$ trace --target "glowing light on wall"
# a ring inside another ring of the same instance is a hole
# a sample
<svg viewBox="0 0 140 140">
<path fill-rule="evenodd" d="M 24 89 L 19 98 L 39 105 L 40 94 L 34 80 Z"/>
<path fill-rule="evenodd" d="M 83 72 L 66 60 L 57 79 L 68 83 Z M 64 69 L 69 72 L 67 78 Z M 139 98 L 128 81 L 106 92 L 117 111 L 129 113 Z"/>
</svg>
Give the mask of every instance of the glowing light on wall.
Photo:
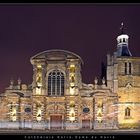
<svg viewBox="0 0 140 140">
<path fill-rule="evenodd" d="M 41 89 L 42 88 L 38 87 L 36 89 L 36 94 L 39 95 L 41 94 Z"/>
<path fill-rule="evenodd" d="M 42 69 L 41 65 L 37 65 L 37 69 L 36 80 L 37 86 L 40 87 L 42 86 Z"/>
<path fill-rule="evenodd" d="M 71 64 L 70 67 L 70 73 L 75 73 L 75 65 Z"/>
<path fill-rule="evenodd" d="M 73 95 L 74 95 L 75 91 L 75 88 L 74 87 L 70 87 L 70 94 Z"/>
<path fill-rule="evenodd" d="M 11 115 L 11 119 L 12 121 L 16 121 L 17 117 L 16 114 L 17 110 L 16 112 L 16 107 L 12 107 Z"/>
<path fill-rule="evenodd" d="M 70 83 L 70 95 L 74 95 L 75 91 L 75 87 L 74 83 Z"/>
<path fill-rule="evenodd" d="M 102 120 L 102 113 L 100 111 L 97 116 L 97 119 L 100 123 Z"/>
<path fill-rule="evenodd" d="M 71 121 L 75 121 L 75 111 L 74 110 L 75 106 L 75 102 L 73 101 L 70 102 L 70 106 L 69 119 Z"/>
<path fill-rule="evenodd" d="M 75 84 L 74 86 L 74 83 L 70 83 L 70 87 L 74 88 Z"/>
<path fill-rule="evenodd" d="M 41 68 L 41 65 L 37 65 L 37 68 Z"/>
<path fill-rule="evenodd" d="M 70 67 L 70 78 L 69 76 L 70 80 L 70 95 L 74 95 L 75 91 L 75 65 L 71 64 Z"/>
<path fill-rule="evenodd" d="M 43 84 L 38 82 L 37 85 L 39 87 L 43 86 L 41 85 Z"/>
<path fill-rule="evenodd" d="M 75 113 L 73 109 L 71 109 L 70 112 L 70 118 L 69 116 L 70 121 L 74 121 L 75 119 Z"/>
<path fill-rule="evenodd" d="M 70 101 L 70 108 L 74 108 L 75 106 L 75 102 L 74 101 Z"/>
<path fill-rule="evenodd" d="M 103 111 L 103 104 L 100 102 L 98 105 L 97 116 L 97 120 L 100 122 L 102 122 L 103 114 L 102 115 Z"/>
<path fill-rule="evenodd" d="M 71 83 L 74 83 L 75 81 L 75 76 L 76 75 L 72 74 L 71 73 L 70 78 Z"/>
<path fill-rule="evenodd" d="M 37 121 L 41 121 L 41 105 L 38 105 L 37 107 L 37 111 L 36 118 L 37 116 Z"/>
</svg>

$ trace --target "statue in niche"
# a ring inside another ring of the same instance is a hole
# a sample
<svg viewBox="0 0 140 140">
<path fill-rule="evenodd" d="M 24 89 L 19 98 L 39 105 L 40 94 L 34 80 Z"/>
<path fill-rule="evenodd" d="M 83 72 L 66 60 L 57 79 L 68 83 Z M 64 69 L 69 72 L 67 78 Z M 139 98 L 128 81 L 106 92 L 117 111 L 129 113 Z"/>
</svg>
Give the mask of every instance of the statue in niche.
<svg viewBox="0 0 140 140">
<path fill-rule="evenodd" d="M 75 81 L 75 76 L 73 74 L 71 77 L 71 82 L 74 83 Z"/>
<path fill-rule="evenodd" d="M 73 65 L 74 66 L 70 66 L 70 73 L 75 73 L 75 66 Z"/>
<path fill-rule="evenodd" d="M 73 114 L 72 112 L 71 117 L 75 117 L 74 112 Z"/>
<path fill-rule="evenodd" d="M 41 108 L 41 104 L 39 102 L 37 105 L 38 110 L 39 109 Z"/>
<path fill-rule="evenodd" d="M 98 108 L 103 108 L 103 103 L 99 103 L 98 106 Z"/>
<path fill-rule="evenodd" d="M 37 109 L 37 117 L 41 117 L 41 104 L 39 103 L 36 105 Z"/>
<path fill-rule="evenodd" d="M 16 117 L 18 116 L 16 116 L 17 112 L 17 109 L 15 104 L 11 103 L 9 104 L 11 104 L 10 107 L 10 117 L 12 121 L 16 121 Z"/>
<path fill-rule="evenodd" d="M 73 102 L 74 101 L 70 102 L 70 108 L 74 108 L 75 107 L 75 103 Z"/>
<path fill-rule="evenodd" d="M 38 67 L 37 72 L 36 78 L 37 86 L 41 86 L 42 78 L 42 73 L 40 67 L 39 69 Z"/>
<path fill-rule="evenodd" d="M 97 106 L 98 108 L 97 115 L 97 119 L 100 123 L 102 120 L 103 113 L 102 115 L 103 111 L 103 103 L 101 102 L 99 102 Z"/>
<path fill-rule="evenodd" d="M 102 117 L 102 115 L 100 111 L 98 114 L 98 117 Z"/>
</svg>

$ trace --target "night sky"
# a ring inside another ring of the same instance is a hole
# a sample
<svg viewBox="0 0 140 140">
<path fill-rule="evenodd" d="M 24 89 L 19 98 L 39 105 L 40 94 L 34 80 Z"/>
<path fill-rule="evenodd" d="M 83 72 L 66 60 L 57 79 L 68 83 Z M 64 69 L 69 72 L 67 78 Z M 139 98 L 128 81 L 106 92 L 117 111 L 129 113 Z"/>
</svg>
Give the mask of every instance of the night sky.
<svg viewBox="0 0 140 140">
<path fill-rule="evenodd" d="M 42 51 L 53 49 L 62 49 L 66 50 L 71 51 L 77 54 L 82 58 L 84 62 L 84 66 L 82 68 L 82 78 L 84 83 L 93 83 L 94 78 L 95 76 L 99 77 L 101 72 L 101 62 L 106 60 L 106 53 L 113 53 L 116 49 L 117 41 L 116 43 L 116 38 L 120 32 L 120 26 L 121 22 L 124 22 L 125 29 L 125 33 L 129 34 L 129 48 L 133 56 L 140 56 L 140 5 L 132 4 L 91 4 L 26 4 L 18 5 L 11 4 L 7 5 L 0 5 L 0 92 L 3 92 L 4 90 L 9 84 L 10 79 L 12 78 L 17 81 L 18 77 L 21 77 L 22 83 L 26 83 L 28 84 L 32 83 L 32 66 L 30 62 L 30 57 Z"/>
</svg>

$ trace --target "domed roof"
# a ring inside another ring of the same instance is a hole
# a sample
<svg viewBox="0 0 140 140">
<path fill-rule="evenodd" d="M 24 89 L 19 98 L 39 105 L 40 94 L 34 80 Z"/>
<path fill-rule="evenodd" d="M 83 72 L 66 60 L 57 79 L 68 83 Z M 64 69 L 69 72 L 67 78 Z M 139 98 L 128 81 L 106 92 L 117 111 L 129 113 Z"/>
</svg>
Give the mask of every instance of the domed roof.
<svg viewBox="0 0 140 140">
<path fill-rule="evenodd" d="M 41 52 L 37 54 L 32 57 L 31 57 L 30 61 L 38 59 L 42 60 L 40 59 L 51 60 L 59 60 L 74 59 L 79 59 L 82 64 L 83 64 L 83 61 L 80 56 L 72 52 L 64 50 L 54 49 L 56 50 L 49 50 Z"/>
</svg>

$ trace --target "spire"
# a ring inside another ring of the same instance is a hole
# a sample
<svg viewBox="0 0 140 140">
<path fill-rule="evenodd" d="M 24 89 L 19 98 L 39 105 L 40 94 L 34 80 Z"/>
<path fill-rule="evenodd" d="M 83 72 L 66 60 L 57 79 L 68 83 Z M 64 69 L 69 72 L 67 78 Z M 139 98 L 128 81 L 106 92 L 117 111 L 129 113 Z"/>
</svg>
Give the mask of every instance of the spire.
<svg viewBox="0 0 140 140">
<path fill-rule="evenodd" d="M 18 81 L 18 85 L 22 84 L 21 83 L 21 81 L 20 76 L 17 81 Z"/>
<path fill-rule="evenodd" d="M 18 83 L 17 88 L 20 89 L 21 89 L 21 79 L 19 77 L 17 81 Z"/>
<path fill-rule="evenodd" d="M 121 34 L 124 34 L 124 25 L 122 21 L 120 29 L 121 30 Z"/>
<path fill-rule="evenodd" d="M 12 77 L 10 80 L 10 87 L 9 85 L 10 89 L 13 89 L 14 85 L 14 81 Z"/>
<path fill-rule="evenodd" d="M 98 80 L 96 76 L 94 80 L 95 85 L 99 84 L 98 83 Z"/>
<path fill-rule="evenodd" d="M 105 78 L 103 76 L 102 83 L 104 86 L 105 84 Z"/>
<path fill-rule="evenodd" d="M 121 30 L 121 34 L 117 37 L 117 56 L 132 56 L 132 55 L 128 47 L 128 42 L 129 36 L 126 34 L 124 34 L 124 24 L 122 21 L 120 29 Z"/>
<path fill-rule="evenodd" d="M 14 81 L 12 77 L 10 80 L 10 85 L 12 85 L 13 87 Z"/>
</svg>

